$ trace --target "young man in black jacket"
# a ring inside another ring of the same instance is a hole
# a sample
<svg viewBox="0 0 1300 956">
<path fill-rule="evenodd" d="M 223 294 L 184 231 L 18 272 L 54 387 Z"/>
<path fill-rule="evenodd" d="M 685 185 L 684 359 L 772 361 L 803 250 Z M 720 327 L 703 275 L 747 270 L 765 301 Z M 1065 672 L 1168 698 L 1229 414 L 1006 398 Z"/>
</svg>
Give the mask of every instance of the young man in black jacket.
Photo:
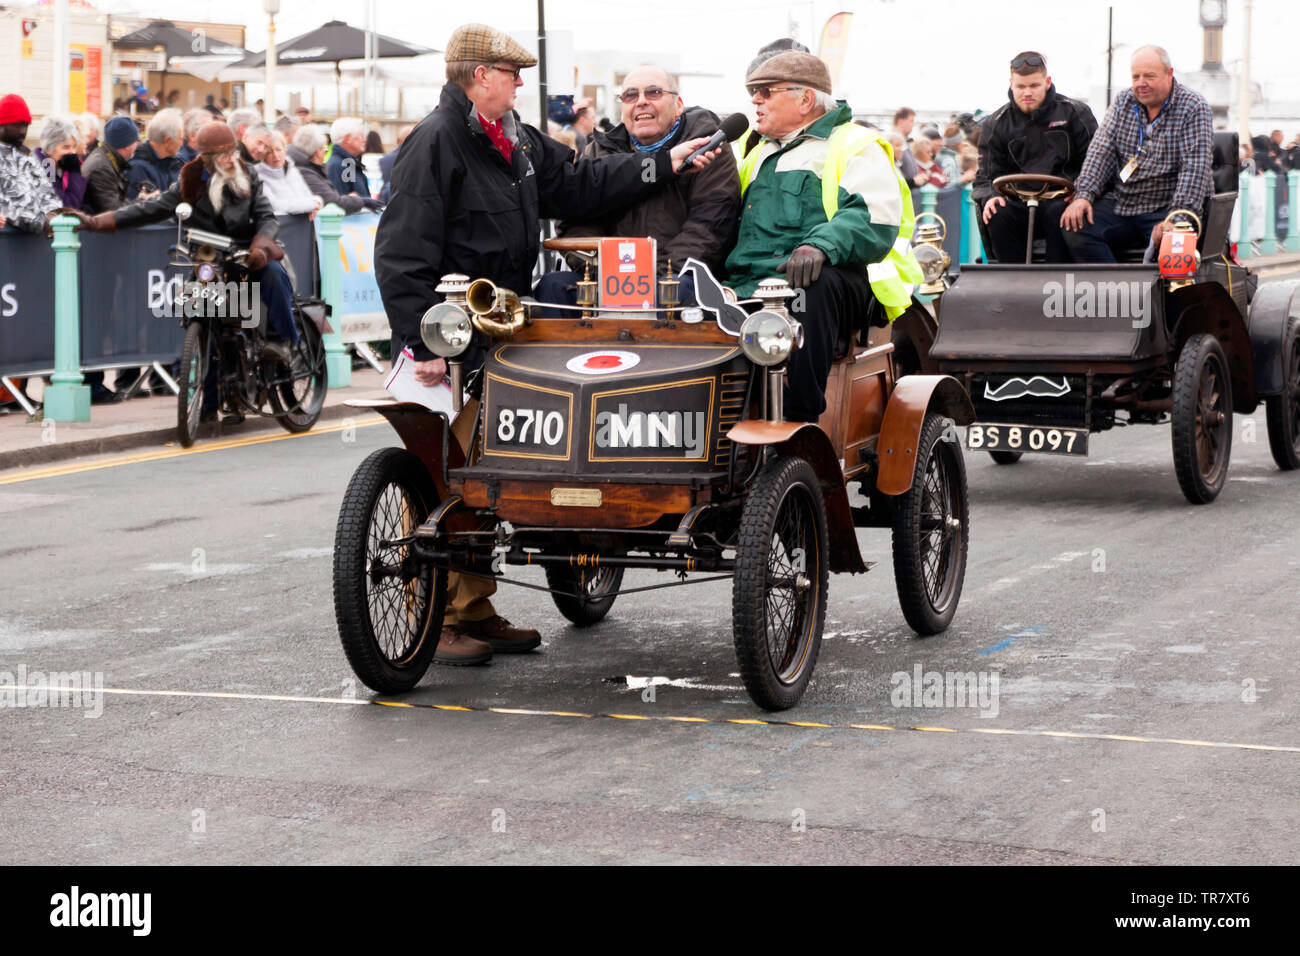
<svg viewBox="0 0 1300 956">
<path fill-rule="evenodd" d="M 1029 209 L 1023 202 L 1005 199 L 992 188 L 992 181 L 1003 174 L 1038 173 L 1073 179 L 1079 174 L 1098 123 L 1087 105 L 1057 93 L 1042 55 L 1031 51 L 1017 55 L 1011 62 L 1009 101 L 981 123 L 979 168 L 971 190 L 991 239 L 993 257 L 1001 263 L 1021 263 L 1025 261 Z M 1040 203 L 1035 216 L 1035 236 L 1046 239 L 1046 262 L 1069 262 L 1073 260 L 1062 234 L 1060 220 L 1066 204 L 1063 198 Z"/>
<path fill-rule="evenodd" d="M 536 65 L 537 59 L 509 36 L 484 25 L 472 24 L 456 28 L 445 51 L 447 80 L 437 109 L 420 122 L 404 143 L 393 166 L 390 201 L 377 230 L 374 262 L 381 294 L 393 333 L 393 356 L 406 346 L 414 353 L 416 380 L 432 386 L 443 379 L 447 366 L 424 346 L 418 330 L 423 312 L 443 299 L 435 290 L 443 274 L 460 273 L 527 294 L 538 250 L 540 218 L 597 217 L 636 201 L 674 178 L 676 166 L 707 139 L 692 139 L 650 156 L 623 154 L 573 162 L 571 149 L 521 121 L 513 109 L 522 69 Z M 515 628 L 496 613 L 488 597 L 496 591 L 494 580 L 449 575 L 447 609 L 434 662 L 445 664 L 484 664 L 493 654 L 529 651 L 541 642 L 537 630 Z M 695 160 L 700 167 L 721 152 Z"/>
</svg>

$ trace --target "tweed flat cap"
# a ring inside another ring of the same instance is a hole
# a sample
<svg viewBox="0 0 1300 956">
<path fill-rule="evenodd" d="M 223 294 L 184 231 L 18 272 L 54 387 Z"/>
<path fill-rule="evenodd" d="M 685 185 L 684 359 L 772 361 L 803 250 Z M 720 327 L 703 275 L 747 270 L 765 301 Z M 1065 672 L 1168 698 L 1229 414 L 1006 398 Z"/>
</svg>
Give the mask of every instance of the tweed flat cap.
<svg viewBox="0 0 1300 956">
<path fill-rule="evenodd" d="M 820 58 L 810 53 L 787 50 L 760 63 L 746 78 L 745 85 L 791 83 L 812 88 L 828 94 L 832 94 L 832 84 L 828 68 Z"/>
<path fill-rule="evenodd" d="M 535 66 L 538 62 L 537 58 L 507 34 L 482 24 L 467 24 L 459 27 L 454 31 L 448 43 L 444 58 L 446 62 L 481 62 L 486 63 L 505 62 L 523 68 Z"/>
</svg>

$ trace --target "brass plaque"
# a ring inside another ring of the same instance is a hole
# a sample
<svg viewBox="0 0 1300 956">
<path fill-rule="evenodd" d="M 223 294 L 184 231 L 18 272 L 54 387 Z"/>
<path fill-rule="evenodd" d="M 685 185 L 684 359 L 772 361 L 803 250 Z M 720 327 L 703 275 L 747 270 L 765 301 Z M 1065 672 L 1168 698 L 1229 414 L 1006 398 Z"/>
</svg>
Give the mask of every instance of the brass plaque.
<svg viewBox="0 0 1300 956">
<path fill-rule="evenodd" d="M 552 506 L 583 507 L 593 508 L 602 506 L 602 493 L 600 489 L 567 488 L 556 487 L 551 490 L 550 498 Z"/>
</svg>

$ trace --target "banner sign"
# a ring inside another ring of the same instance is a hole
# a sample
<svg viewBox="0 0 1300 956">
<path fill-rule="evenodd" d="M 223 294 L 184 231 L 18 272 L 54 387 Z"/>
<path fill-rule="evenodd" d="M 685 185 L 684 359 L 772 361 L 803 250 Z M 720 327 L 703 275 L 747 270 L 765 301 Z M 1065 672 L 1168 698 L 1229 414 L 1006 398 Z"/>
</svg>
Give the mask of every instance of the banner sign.
<svg viewBox="0 0 1300 956">
<path fill-rule="evenodd" d="M 341 272 L 340 291 L 341 305 L 331 317 L 331 324 L 339 331 L 344 344 L 390 340 L 391 332 L 379 292 L 374 265 L 374 243 L 380 216 L 376 213 L 367 212 L 350 215 L 343 219 L 339 247 Z M 317 253 L 323 255 L 323 241 L 317 236 Z"/>
<path fill-rule="evenodd" d="M 157 361 L 169 364 L 179 356 L 184 334 L 174 301 L 188 270 L 169 267 L 169 249 L 176 241 L 175 221 L 111 233 L 79 233 L 81 248 L 78 255 L 81 366 L 88 369 L 134 367 Z M 0 231 L 0 374 L 19 375 L 50 372 L 54 366 L 54 255 L 48 239 L 8 228 Z M 297 291 L 312 296 L 316 288 L 316 266 L 312 227 L 306 216 L 281 216 L 280 236 Z"/>
</svg>

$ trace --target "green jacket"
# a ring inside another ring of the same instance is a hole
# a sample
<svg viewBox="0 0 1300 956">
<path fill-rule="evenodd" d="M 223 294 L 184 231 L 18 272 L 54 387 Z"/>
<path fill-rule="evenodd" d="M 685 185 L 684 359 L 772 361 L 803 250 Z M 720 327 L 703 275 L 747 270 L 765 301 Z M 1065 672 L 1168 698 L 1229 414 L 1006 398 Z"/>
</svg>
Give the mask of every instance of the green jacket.
<svg viewBox="0 0 1300 956">
<path fill-rule="evenodd" d="M 729 283 L 741 298 L 750 297 L 761 279 L 781 275 L 776 270 L 800 244 L 814 245 L 827 254 L 829 265 L 862 267 L 885 259 L 899 235 L 903 204 L 891 160 L 882 149 L 871 148 L 851 157 L 838 186 L 839 206 L 834 216 L 828 221 L 823 203 L 821 175 L 828 149 L 828 138 L 835 127 L 853 122 L 849 105 L 841 103 L 839 108 L 822 116 L 783 149 L 767 139 L 754 148 L 767 152 L 744 195 L 737 242 L 726 263 Z"/>
</svg>

